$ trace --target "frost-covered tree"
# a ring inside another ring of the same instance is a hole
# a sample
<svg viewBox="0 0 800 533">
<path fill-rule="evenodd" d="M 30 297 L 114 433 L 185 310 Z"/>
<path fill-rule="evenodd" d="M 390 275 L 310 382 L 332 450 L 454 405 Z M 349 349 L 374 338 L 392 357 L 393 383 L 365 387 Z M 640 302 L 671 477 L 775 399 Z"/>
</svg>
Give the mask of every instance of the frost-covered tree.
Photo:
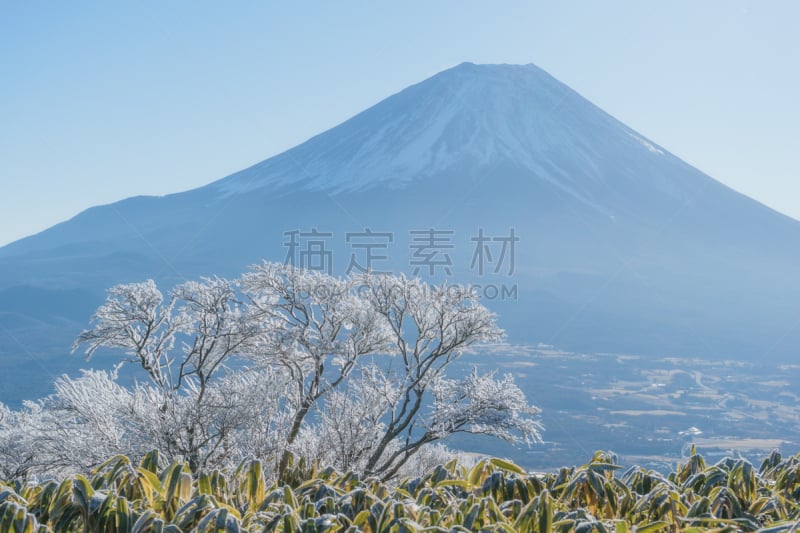
<svg viewBox="0 0 800 533">
<path fill-rule="evenodd" d="M 215 278 L 178 285 L 166 301 L 152 280 L 146 282 L 120 285 L 110 289 L 106 302 L 93 315 L 93 327 L 83 332 L 73 345 L 73 351 L 86 344 L 87 359 L 102 347 L 123 349 L 127 361 L 140 365 L 157 391 L 161 431 L 160 441 L 168 450 L 180 453 L 194 469 L 203 468 L 216 450 L 223 445 L 236 422 L 238 405 L 235 399 L 239 396 L 235 390 L 228 393 L 213 386 L 215 377 L 220 375 L 228 358 L 247 349 L 247 345 L 257 340 L 264 324 L 248 315 L 249 306 L 240 305 L 235 284 L 223 279 Z"/>
<path fill-rule="evenodd" d="M 147 282 L 118 285 L 109 289 L 106 302 L 98 308 L 92 318 L 94 327 L 81 333 L 73 345 L 73 352 L 82 345 L 86 345 L 86 357 L 88 361 L 100 347 L 122 349 L 127 357 L 126 361 L 138 363 L 144 370 L 154 385 L 159 388 L 165 397 L 171 395 L 175 388 L 172 372 L 171 357 L 170 352 L 174 345 L 176 334 L 181 331 L 181 325 L 174 313 L 175 298 L 165 303 L 163 295 L 153 280 Z"/>
<path fill-rule="evenodd" d="M 491 374 L 481 376 L 474 372 L 462 380 L 446 379 L 445 370 L 469 346 L 481 342 L 498 340 L 502 335 L 493 315 L 465 288 L 448 286 L 436 287 L 402 277 L 379 275 L 364 275 L 353 279 L 360 302 L 369 305 L 369 313 L 378 314 L 391 342 L 381 354 L 373 352 L 369 358 L 362 357 L 349 380 L 315 405 L 319 415 L 315 422 L 302 428 L 294 451 L 346 470 L 358 470 L 388 478 L 395 476 L 412 457 L 422 449 L 455 433 L 466 432 L 492 435 L 513 442 L 532 442 L 538 440 L 541 427 L 535 419 L 538 409 L 528 405 L 523 394 L 509 375 L 498 381 Z"/>
<path fill-rule="evenodd" d="M 465 287 L 433 286 L 400 276 L 366 274 L 345 279 L 274 263 L 263 263 L 233 282 L 217 278 L 180 284 L 165 297 L 152 281 L 114 286 L 93 317 L 91 327 L 78 337 L 73 348 L 85 347 L 88 359 L 101 348 L 122 351 L 122 361 L 135 364 L 146 378 L 127 388 L 118 383 L 115 372 L 88 371 L 79 378 L 60 377 L 53 395 L 14 412 L 0 405 L 0 473 L 8 477 L 88 470 L 117 452 L 137 456 L 157 448 L 169 459 L 185 459 L 195 471 L 223 467 L 254 456 L 273 466 L 278 475 L 286 469 L 292 454 L 300 454 L 324 464 L 386 478 L 414 469 L 442 453 L 437 443 L 457 432 L 488 434 L 515 443 L 539 440 L 538 409 L 529 405 L 509 375 L 500 380 L 474 372 L 459 380 L 446 376 L 448 368 L 468 347 L 502 338 L 494 317 Z"/>
<path fill-rule="evenodd" d="M 315 421 L 303 428 L 292 451 L 298 455 L 317 461 L 321 464 L 333 466 L 343 471 L 363 471 L 368 457 L 381 441 L 386 431 L 385 416 L 397 399 L 400 392 L 395 382 L 388 379 L 383 371 L 376 364 L 369 364 L 361 368 L 356 375 L 352 376 L 345 387 L 331 392 L 318 407 L 318 415 Z"/>
<path fill-rule="evenodd" d="M 23 440 L 27 425 L 23 413 L 13 411 L 4 405 L 0 403 L 0 478 L 5 480 L 18 479 L 24 479 L 28 477 L 34 460 L 34 452 Z"/>
<path fill-rule="evenodd" d="M 84 344 L 87 361 L 101 347 L 122 349 L 127 357 L 125 361 L 140 364 L 153 384 L 168 398 L 189 379 L 195 378 L 201 396 L 212 377 L 219 371 L 227 357 L 238 352 L 258 335 L 260 323 L 250 319 L 239 304 L 235 284 L 224 279 L 214 278 L 196 282 L 187 282 L 175 288 L 167 301 L 151 279 L 142 283 L 122 284 L 109 289 L 106 302 L 99 307 L 92 318 L 93 327 L 82 332 L 73 345 L 73 352 Z M 177 340 L 182 340 L 181 350 L 174 349 Z"/>
<path fill-rule="evenodd" d="M 394 276 L 365 274 L 357 279 L 361 295 L 383 319 L 391 331 L 393 350 L 390 365 L 385 369 L 373 368 L 371 380 L 361 383 L 373 384 L 372 393 L 360 391 L 358 395 L 382 399 L 381 405 L 385 405 L 380 439 L 367 452 L 363 470 L 387 478 L 394 476 L 407 461 L 424 446 L 458 432 L 482 433 L 497 436 L 512 442 L 532 442 L 538 440 L 541 427 L 533 417 L 539 410 L 528 405 L 522 393 L 508 376 L 500 384 L 491 377 L 474 374 L 462 381 L 445 380 L 445 370 L 469 347 L 477 343 L 500 340 L 503 334 L 492 313 L 478 302 L 474 293 L 461 286 L 430 286 L 417 279 Z M 432 396 L 434 400 L 432 408 L 425 410 L 425 398 Z"/>
<path fill-rule="evenodd" d="M 292 409 L 292 422 L 286 437 L 286 448 L 280 460 L 278 471 L 284 472 L 291 455 L 291 449 L 309 413 L 319 400 L 337 389 L 357 366 L 362 356 L 383 352 L 389 349 L 389 331 L 381 317 L 369 303 L 357 293 L 354 279 L 340 279 L 322 273 L 274 263 L 263 263 L 242 277 L 241 285 L 262 322 L 268 324 L 256 347 L 248 355 L 261 366 L 277 368 L 288 375 L 291 383 L 287 405 Z"/>
<path fill-rule="evenodd" d="M 197 414 L 196 387 L 175 396 L 167 411 L 162 410 L 162 396 L 157 388 L 147 382 L 124 388 L 118 383 L 114 372 L 86 371 L 78 378 L 63 376 L 56 380 L 54 394 L 35 402 L 26 402 L 20 410 L 12 411 L 0 404 L 0 477 L 7 479 L 33 477 L 54 477 L 91 470 L 116 454 L 125 454 L 135 461 L 156 448 L 168 459 L 192 458 L 199 470 L 231 467 L 248 458 L 273 456 L 282 451 L 286 422 L 278 397 L 285 383 L 281 377 L 267 371 L 240 370 L 228 374 L 208 386 L 202 410 Z"/>
<path fill-rule="evenodd" d="M 73 379 L 63 375 L 55 381 L 55 393 L 41 400 L 25 402 L 22 409 L 16 412 L 6 411 L 0 425 L 0 467 L 6 478 L 48 475 L 53 476 L 88 470 L 117 454 L 129 454 L 135 457 L 155 447 L 156 442 L 141 434 L 137 420 L 142 417 L 137 408 L 150 409 L 150 401 L 137 402 L 139 391 L 126 389 L 115 382 L 115 372 L 95 371 L 84 371 L 82 377 Z"/>
</svg>

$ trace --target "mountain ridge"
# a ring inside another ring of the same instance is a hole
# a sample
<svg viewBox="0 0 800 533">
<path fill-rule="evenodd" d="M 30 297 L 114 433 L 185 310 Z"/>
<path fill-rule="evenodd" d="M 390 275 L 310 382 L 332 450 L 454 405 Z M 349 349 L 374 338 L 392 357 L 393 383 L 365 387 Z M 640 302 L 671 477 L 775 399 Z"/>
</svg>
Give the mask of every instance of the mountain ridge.
<svg viewBox="0 0 800 533">
<path fill-rule="evenodd" d="M 294 147 L 205 185 L 164 195 L 139 195 L 106 204 L 90 207 L 70 219 L 45 230 L 0 247 L 0 256 L 21 241 L 28 241 L 98 209 L 113 208 L 127 202 L 146 202 L 159 199 L 168 199 L 175 196 L 204 192 L 218 193 L 224 197 L 237 194 L 245 194 L 262 189 L 271 189 L 272 193 L 280 194 L 298 188 L 311 191 L 324 191 L 334 195 L 362 190 L 385 185 L 391 188 L 403 188 L 415 180 L 430 174 L 431 170 L 414 174 L 395 183 L 379 174 L 373 174 L 374 181 L 345 184 L 335 182 L 328 184 L 320 183 L 318 175 L 331 173 L 329 167 L 324 172 L 310 172 L 308 165 L 298 164 L 303 153 L 316 150 L 319 144 L 325 144 L 328 137 L 339 134 L 342 129 L 376 112 L 385 113 L 382 107 L 401 97 L 413 96 L 415 90 L 426 89 L 430 83 L 458 85 L 458 80 L 484 78 L 475 73 L 496 72 L 509 72 L 531 74 L 534 81 L 546 83 L 551 92 L 557 88 L 560 94 L 555 98 L 562 100 L 569 98 L 576 100 L 605 120 L 619 126 L 632 142 L 639 144 L 655 155 L 668 158 L 673 164 L 690 169 L 698 175 L 734 192 L 740 193 L 695 168 L 653 141 L 628 127 L 532 63 L 524 65 L 500 64 L 479 64 L 464 62 L 413 85 L 373 105 L 340 124 L 311 137 Z M 567 185 L 551 179 L 548 174 L 554 169 L 542 169 L 540 164 L 532 164 L 540 179 L 548 179 L 568 194 L 572 193 Z M 597 207 L 592 201 L 577 194 L 587 205 Z M 770 207 L 758 202 L 763 207 L 779 213 Z M 753 202 L 757 201 L 743 195 Z M 462 106 L 468 109 L 474 106 Z"/>
</svg>

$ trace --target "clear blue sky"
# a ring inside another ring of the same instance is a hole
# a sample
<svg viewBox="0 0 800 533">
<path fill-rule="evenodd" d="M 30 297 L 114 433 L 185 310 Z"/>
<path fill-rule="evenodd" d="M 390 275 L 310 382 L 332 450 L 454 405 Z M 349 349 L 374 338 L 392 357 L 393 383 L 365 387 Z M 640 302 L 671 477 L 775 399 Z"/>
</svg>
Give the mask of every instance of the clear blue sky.
<svg viewBox="0 0 800 533">
<path fill-rule="evenodd" d="M 166 194 L 202 185 L 291 147 L 406 86 L 460 62 L 535 63 L 624 122 L 721 181 L 789 215 L 800 218 L 800 181 L 796 164 L 800 148 L 800 31 L 800 2 L 728 0 L 503 2 L 441 1 L 234 2 L 169 0 L 126 2 L 7 2 L 0 5 L 0 245 L 41 230 L 90 206 L 140 194 Z"/>
</svg>

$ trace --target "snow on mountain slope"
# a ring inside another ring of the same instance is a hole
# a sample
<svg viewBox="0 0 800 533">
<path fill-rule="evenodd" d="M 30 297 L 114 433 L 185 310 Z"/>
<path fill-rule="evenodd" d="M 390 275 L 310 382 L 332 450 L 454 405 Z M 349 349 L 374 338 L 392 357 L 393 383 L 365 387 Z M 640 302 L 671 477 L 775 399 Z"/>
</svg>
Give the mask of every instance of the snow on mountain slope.
<svg viewBox="0 0 800 533">
<path fill-rule="evenodd" d="M 628 128 L 534 65 L 478 65 L 464 63 L 404 90 L 332 129 L 288 151 L 217 182 L 214 187 L 225 194 L 238 194 L 264 188 L 298 188 L 342 193 L 381 187 L 400 188 L 454 168 L 463 169 L 465 162 L 478 169 L 508 162 L 523 168 L 567 194 L 602 209 L 602 198 L 608 190 L 627 186 L 626 180 L 647 180 L 649 186 L 662 193 L 683 198 L 685 184 L 659 172 L 628 176 L 624 168 L 634 153 L 639 166 L 680 165 L 678 161 L 653 143 Z"/>
</svg>

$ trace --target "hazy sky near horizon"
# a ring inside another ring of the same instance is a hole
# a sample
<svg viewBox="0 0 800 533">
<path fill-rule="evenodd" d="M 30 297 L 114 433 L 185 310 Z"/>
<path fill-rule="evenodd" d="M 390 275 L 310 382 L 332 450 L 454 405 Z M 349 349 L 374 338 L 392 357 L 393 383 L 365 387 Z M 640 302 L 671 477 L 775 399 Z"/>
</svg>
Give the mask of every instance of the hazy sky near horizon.
<svg viewBox="0 0 800 533">
<path fill-rule="evenodd" d="M 145 1 L 135 2 L 4 2 L 0 11 L 0 245 L 42 230 L 91 206 L 142 194 L 161 195 L 203 185 L 285 150 L 334 125 L 399 90 L 460 62 L 537 64 L 617 118 L 720 181 L 800 220 L 800 181 L 795 160 L 800 152 L 800 32 L 800 2 L 730 0 L 645 2 L 630 0 L 491 3 L 461 0 L 384 2 L 220 2 L 177 0 L 169 2 Z"/>
</svg>

